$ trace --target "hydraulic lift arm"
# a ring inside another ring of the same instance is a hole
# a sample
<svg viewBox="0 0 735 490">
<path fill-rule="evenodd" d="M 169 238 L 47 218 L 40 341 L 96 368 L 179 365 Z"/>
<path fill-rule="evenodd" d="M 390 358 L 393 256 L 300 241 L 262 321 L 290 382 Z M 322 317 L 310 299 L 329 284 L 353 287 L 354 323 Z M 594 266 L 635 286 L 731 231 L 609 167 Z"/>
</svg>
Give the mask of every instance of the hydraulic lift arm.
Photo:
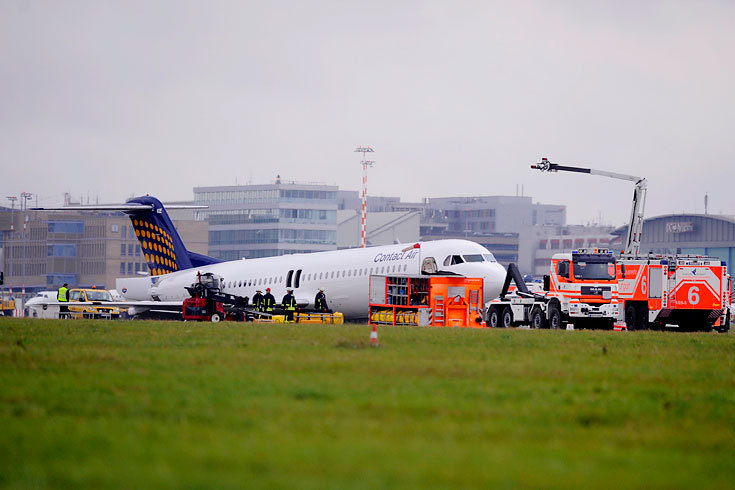
<svg viewBox="0 0 735 490">
<path fill-rule="evenodd" d="M 641 177 L 594 169 L 579 167 L 561 165 L 549 162 L 548 158 L 542 158 L 541 162 L 537 164 L 531 165 L 531 168 L 551 172 L 564 171 L 594 175 L 598 175 L 611 178 L 630 181 L 635 183 L 635 187 L 631 215 L 625 245 L 623 252 L 627 254 L 639 255 L 640 251 L 641 238 L 643 225 L 643 219 L 647 188 L 647 183 L 646 179 Z"/>
</svg>

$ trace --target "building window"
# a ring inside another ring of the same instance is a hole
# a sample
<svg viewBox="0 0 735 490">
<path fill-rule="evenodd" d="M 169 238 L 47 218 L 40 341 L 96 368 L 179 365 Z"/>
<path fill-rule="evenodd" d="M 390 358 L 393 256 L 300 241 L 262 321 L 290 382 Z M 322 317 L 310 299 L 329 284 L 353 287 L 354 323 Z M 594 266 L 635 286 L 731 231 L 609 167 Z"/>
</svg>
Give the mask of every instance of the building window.
<svg viewBox="0 0 735 490">
<path fill-rule="evenodd" d="M 84 221 L 48 221 L 48 233 L 63 233 L 84 234 Z"/>
<path fill-rule="evenodd" d="M 138 257 L 139 257 L 141 253 L 141 249 L 140 244 L 136 244 L 135 249 L 135 256 Z"/>
<path fill-rule="evenodd" d="M 133 256 L 133 251 L 134 249 L 133 244 L 128 244 L 127 248 L 128 252 L 128 256 Z"/>
<path fill-rule="evenodd" d="M 47 257 L 76 257 L 76 244 L 48 244 L 47 247 Z"/>
<path fill-rule="evenodd" d="M 126 248 L 125 244 L 121 244 L 121 256 L 125 256 Z"/>
<path fill-rule="evenodd" d="M 127 234 L 127 226 L 123 225 L 121 228 L 121 238 L 125 238 Z"/>
<path fill-rule="evenodd" d="M 126 269 L 125 266 L 125 262 L 121 262 L 120 265 L 120 274 L 125 274 Z"/>
<path fill-rule="evenodd" d="M 133 273 L 133 264 L 132 262 L 128 262 L 127 265 L 127 274 L 132 275 Z"/>
<path fill-rule="evenodd" d="M 120 232 L 119 231 L 119 226 L 116 224 L 112 224 L 111 227 L 111 232 L 116 233 Z"/>
</svg>

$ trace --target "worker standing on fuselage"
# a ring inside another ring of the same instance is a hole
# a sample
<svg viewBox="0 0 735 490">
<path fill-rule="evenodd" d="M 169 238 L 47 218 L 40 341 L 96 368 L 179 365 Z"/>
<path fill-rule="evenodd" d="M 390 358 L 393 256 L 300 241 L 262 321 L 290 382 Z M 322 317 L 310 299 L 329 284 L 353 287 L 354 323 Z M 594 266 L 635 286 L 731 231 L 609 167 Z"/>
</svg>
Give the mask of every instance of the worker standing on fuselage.
<svg viewBox="0 0 735 490">
<path fill-rule="evenodd" d="M 286 310 L 286 322 L 293 322 L 295 309 L 296 309 L 296 302 L 294 297 L 292 288 L 287 288 L 287 294 L 283 297 L 281 305 L 284 310 Z"/>
</svg>

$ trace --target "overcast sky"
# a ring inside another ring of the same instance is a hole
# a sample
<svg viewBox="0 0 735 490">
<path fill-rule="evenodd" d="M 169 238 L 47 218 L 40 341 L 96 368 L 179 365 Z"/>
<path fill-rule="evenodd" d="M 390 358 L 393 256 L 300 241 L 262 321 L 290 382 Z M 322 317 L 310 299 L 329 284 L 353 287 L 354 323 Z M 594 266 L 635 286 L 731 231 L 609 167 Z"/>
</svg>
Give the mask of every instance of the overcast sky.
<svg viewBox="0 0 735 490">
<path fill-rule="evenodd" d="M 0 0 L 0 189 L 3 197 L 24 191 L 39 195 L 39 205 L 60 205 L 63 192 L 111 203 L 148 192 L 165 200 L 193 199 L 193 186 L 273 182 L 277 173 L 287 180 L 326 182 L 357 191 L 361 184 L 360 155 L 352 152 L 357 145 L 372 145 L 375 165 L 369 172 L 369 194 L 398 196 L 411 202 L 429 196 L 515 195 L 518 186 L 540 203 L 566 204 L 569 223 L 603 222 L 618 225 L 628 220 L 633 184 L 598 177 L 532 172 L 528 166 L 545 156 L 553 161 L 645 176 L 650 181 L 646 216 L 675 212 L 704 212 L 704 193 L 709 193 L 709 212 L 735 214 L 733 184 L 735 112 L 735 2 L 729 1 L 384 1 L 78 1 Z"/>
</svg>

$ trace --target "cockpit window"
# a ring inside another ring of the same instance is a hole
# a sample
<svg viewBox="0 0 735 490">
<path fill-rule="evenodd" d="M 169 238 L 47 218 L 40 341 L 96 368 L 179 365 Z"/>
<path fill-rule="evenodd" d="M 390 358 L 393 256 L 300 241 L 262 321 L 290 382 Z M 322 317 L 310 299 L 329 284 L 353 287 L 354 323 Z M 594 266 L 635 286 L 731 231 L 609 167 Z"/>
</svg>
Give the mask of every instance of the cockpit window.
<svg viewBox="0 0 735 490">
<path fill-rule="evenodd" d="M 472 254 L 470 255 L 464 255 L 463 257 L 465 261 L 469 263 L 472 262 L 482 262 L 483 258 L 481 254 Z"/>
<path fill-rule="evenodd" d="M 482 254 L 485 260 L 489 262 L 496 262 L 496 260 L 492 253 L 488 253 L 486 254 Z"/>
</svg>

